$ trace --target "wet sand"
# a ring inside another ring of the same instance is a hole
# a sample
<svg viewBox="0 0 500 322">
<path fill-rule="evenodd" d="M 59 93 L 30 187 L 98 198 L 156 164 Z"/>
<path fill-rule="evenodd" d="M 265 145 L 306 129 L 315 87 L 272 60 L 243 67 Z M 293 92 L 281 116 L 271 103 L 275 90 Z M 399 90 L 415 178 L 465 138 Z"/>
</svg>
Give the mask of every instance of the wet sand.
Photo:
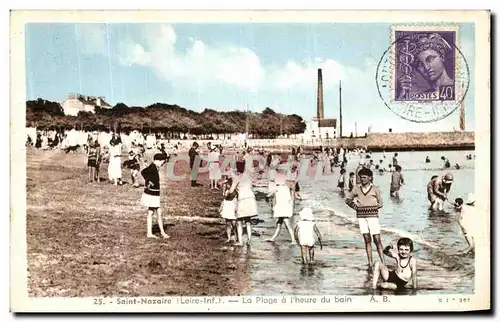
<svg viewBox="0 0 500 322">
<path fill-rule="evenodd" d="M 188 181 L 167 181 L 163 186 L 168 197 L 161 200 L 166 223 L 166 231 L 173 238 L 166 240 L 146 239 L 146 209 L 139 204 L 142 188 L 134 189 L 131 185 L 115 186 L 106 182 L 96 183 L 87 183 L 86 157 L 82 154 L 66 154 L 59 151 L 29 151 L 27 162 L 27 234 L 28 290 L 30 296 L 66 296 L 70 297 L 93 296 L 116 296 L 237 295 L 245 292 L 249 284 L 242 264 L 237 260 L 239 251 L 224 247 L 224 226 L 218 223 L 174 220 L 168 217 L 206 216 L 217 219 L 220 194 L 205 187 L 191 188 Z M 107 178 L 106 163 L 101 168 L 101 178 Z M 124 179 L 128 182 L 129 171 L 123 169 Z M 159 237 L 158 226 L 153 229 Z"/>
</svg>

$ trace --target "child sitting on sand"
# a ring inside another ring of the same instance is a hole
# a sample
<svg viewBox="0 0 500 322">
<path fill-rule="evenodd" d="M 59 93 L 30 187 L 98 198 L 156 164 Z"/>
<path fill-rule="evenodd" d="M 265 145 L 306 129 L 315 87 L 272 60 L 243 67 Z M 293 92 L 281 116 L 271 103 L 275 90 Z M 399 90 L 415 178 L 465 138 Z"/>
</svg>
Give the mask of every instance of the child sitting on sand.
<svg viewBox="0 0 500 322">
<path fill-rule="evenodd" d="M 300 213 L 300 221 L 298 221 L 294 231 L 295 239 L 299 244 L 301 248 L 301 254 L 302 264 L 311 264 L 314 260 L 314 254 L 315 234 L 320 244 L 320 249 L 322 249 L 322 244 L 321 235 L 314 221 L 314 216 L 312 210 L 309 208 L 304 208 Z M 309 256 L 307 259 L 307 252 Z"/>
<path fill-rule="evenodd" d="M 396 259 L 396 270 L 389 270 L 385 265 L 378 262 L 375 265 L 372 288 L 376 290 L 379 277 L 381 275 L 383 282 L 379 286 L 384 289 L 390 289 L 395 290 L 404 288 L 409 281 L 412 280 L 412 285 L 413 289 L 417 289 L 417 272 L 416 259 L 411 256 L 411 252 L 413 251 L 413 243 L 411 239 L 407 238 L 400 238 L 397 243 L 397 252 L 391 244 L 384 249 L 384 253 L 386 256 Z"/>
</svg>

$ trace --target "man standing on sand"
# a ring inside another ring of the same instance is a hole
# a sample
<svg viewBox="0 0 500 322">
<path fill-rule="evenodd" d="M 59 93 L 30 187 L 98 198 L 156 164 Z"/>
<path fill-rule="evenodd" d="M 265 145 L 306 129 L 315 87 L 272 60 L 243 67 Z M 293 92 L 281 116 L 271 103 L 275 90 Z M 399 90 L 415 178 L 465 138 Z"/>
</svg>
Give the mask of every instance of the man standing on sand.
<svg viewBox="0 0 500 322">
<path fill-rule="evenodd" d="M 361 233 L 364 239 L 368 262 L 370 272 L 373 268 L 371 237 L 372 236 L 378 252 L 381 262 L 385 264 L 383 253 L 383 247 L 380 236 L 379 211 L 383 204 L 379 188 L 372 184 L 373 172 L 367 168 L 363 168 L 359 171 L 359 175 L 361 183 L 355 186 L 352 192 L 350 192 L 346 199 L 346 204 L 353 209 L 356 210 L 356 215 Z"/>
<path fill-rule="evenodd" d="M 447 195 L 451 188 L 451 185 L 453 181 L 453 176 L 451 173 L 447 173 L 447 174 L 441 177 L 433 177 L 427 186 L 428 194 L 428 199 L 431 204 L 429 209 L 435 211 L 443 211 L 444 207 L 444 203 L 447 199 Z"/>
<path fill-rule="evenodd" d="M 191 178 L 191 186 L 193 187 L 202 186 L 196 182 L 196 178 L 199 167 L 199 164 L 195 164 L 195 162 L 199 154 L 198 155 L 197 149 L 199 148 L 199 144 L 195 141 L 196 142 L 193 142 L 192 146 L 188 152 L 190 160 Z M 195 169 L 196 167 L 196 171 L 194 171 Z"/>
</svg>

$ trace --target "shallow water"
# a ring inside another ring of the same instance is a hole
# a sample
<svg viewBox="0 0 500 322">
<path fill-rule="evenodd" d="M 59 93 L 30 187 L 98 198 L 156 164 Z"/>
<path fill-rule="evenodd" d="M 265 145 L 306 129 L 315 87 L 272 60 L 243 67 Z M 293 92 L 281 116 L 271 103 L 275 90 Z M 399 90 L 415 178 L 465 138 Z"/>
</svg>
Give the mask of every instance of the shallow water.
<svg viewBox="0 0 500 322">
<path fill-rule="evenodd" d="M 336 185 L 340 168 L 334 168 L 333 174 L 327 172 L 328 180 L 316 181 L 305 180 L 300 183 L 303 200 L 298 201 L 295 208 L 297 214 L 305 205 L 313 209 L 318 227 L 325 243 L 322 251 L 317 244 L 315 258 L 317 262 L 309 268 L 304 268 L 300 262 L 300 248 L 290 244 L 290 239 L 284 226 L 275 244 L 264 241 L 273 234 L 275 221 L 272 217 L 270 206 L 263 200 L 258 200 L 260 221 L 253 229 L 261 236 L 253 238 L 251 247 L 241 249 L 239 260 L 245 263 L 252 282 L 249 295 L 280 295 L 333 294 L 359 295 L 370 294 L 371 277 L 368 273 L 364 243 L 358 229 L 354 211 L 347 207 Z M 455 177 L 449 194 L 451 202 L 458 197 L 465 199 L 473 187 L 474 177 L 474 160 L 466 160 L 466 155 L 475 151 L 451 151 L 447 152 L 400 152 L 398 160 L 403 169 L 405 184 L 400 191 L 400 200 L 393 200 L 389 196 L 390 173 L 374 174 L 374 184 L 380 187 L 384 203 L 380 213 L 383 245 L 394 244 L 401 236 L 413 238 L 415 249 L 412 256 L 417 257 L 419 294 L 473 293 L 474 265 L 473 255 L 460 256 L 455 254 L 467 246 L 458 226 L 456 213 L 450 205 L 446 205 L 445 214 L 429 214 L 426 185 L 432 175 L 441 175 L 450 171 Z M 387 153 L 386 158 L 380 153 L 373 153 L 371 158 L 377 165 L 382 158 L 385 169 L 392 161 L 393 153 Z M 362 158 L 353 155 L 348 158 L 347 173 L 354 170 Z M 452 165 L 459 162 L 461 169 L 444 170 L 440 156 L 448 158 Z M 379 260 L 374 246 L 373 259 Z M 431 163 L 424 162 L 426 156 L 430 157 Z M 386 258 L 387 263 L 391 264 L 394 260 Z M 294 215 L 293 221 L 298 220 L 298 215 Z"/>
</svg>

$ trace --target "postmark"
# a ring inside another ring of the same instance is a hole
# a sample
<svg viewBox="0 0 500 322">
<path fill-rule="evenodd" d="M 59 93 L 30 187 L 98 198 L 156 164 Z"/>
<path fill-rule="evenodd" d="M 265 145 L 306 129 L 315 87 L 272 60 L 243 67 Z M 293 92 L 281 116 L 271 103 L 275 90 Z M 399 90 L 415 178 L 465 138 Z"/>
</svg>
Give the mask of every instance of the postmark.
<svg viewBox="0 0 500 322">
<path fill-rule="evenodd" d="M 454 112 L 464 100 L 468 91 L 470 82 L 470 70 L 466 59 L 459 47 L 458 38 L 458 28 L 451 26 L 392 26 L 391 31 L 391 45 L 383 54 L 377 67 L 376 78 L 377 89 L 380 97 L 388 108 L 397 115 L 406 120 L 419 123 L 434 122 L 445 118 Z"/>
</svg>

